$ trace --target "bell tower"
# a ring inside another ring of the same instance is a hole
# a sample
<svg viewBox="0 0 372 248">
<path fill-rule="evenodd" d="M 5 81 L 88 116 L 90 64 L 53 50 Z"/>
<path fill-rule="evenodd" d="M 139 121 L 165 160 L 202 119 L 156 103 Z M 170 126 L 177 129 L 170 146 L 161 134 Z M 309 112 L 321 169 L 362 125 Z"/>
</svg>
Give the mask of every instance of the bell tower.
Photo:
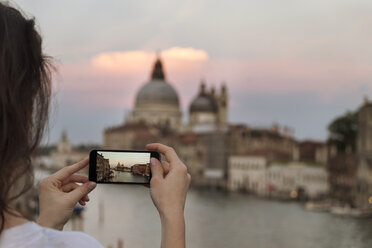
<svg viewBox="0 0 372 248">
<path fill-rule="evenodd" d="M 221 87 L 219 96 L 217 97 L 218 111 L 218 125 L 220 129 L 224 129 L 227 125 L 228 122 L 227 118 L 228 112 L 227 114 L 228 100 L 227 88 L 225 82 L 223 82 Z"/>
</svg>

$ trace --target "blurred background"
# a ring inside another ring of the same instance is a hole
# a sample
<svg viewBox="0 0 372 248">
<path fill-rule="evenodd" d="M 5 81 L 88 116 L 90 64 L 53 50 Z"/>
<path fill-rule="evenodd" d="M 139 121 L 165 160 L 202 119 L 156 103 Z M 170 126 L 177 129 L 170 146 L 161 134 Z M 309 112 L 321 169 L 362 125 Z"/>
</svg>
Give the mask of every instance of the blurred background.
<svg viewBox="0 0 372 248">
<path fill-rule="evenodd" d="M 52 111 L 48 133 L 35 159 L 35 187 L 40 179 L 67 165 L 86 157 L 92 148 L 141 149 L 149 142 L 161 142 L 174 147 L 192 175 L 192 184 L 186 205 L 187 247 L 372 247 L 372 215 L 372 48 L 372 2 L 367 0 L 305 0 L 185 1 L 76 1 L 16 0 L 9 3 L 19 8 L 29 17 L 34 17 L 44 40 L 44 51 L 54 58 L 58 70 L 54 78 Z M 151 202 L 147 188 L 138 186 L 98 185 L 87 207 L 76 206 L 75 214 L 64 230 L 80 230 L 94 236 L 106 247 L 151 247 L 155 243 L 160 244 L 160 224 L 157 213 Z M 17 205 L 32 218 L 37 213 L 37 197 L 34 189 Z"/>
</svg>

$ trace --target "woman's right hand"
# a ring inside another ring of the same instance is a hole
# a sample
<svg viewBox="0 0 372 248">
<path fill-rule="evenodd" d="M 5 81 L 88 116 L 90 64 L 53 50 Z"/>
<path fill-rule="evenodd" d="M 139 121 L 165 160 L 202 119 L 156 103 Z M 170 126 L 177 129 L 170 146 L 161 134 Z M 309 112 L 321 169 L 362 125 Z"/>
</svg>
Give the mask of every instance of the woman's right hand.
<svg viewBox="0 0 372 248">
<path fill-rule="evenodd" d="M 154 150 L 164 155 L 167 161 L 161 162 L 155 158 L 151 158 L 151 166 L 152 178 L 150 182 L 150 193 L 154 204 L 159 212 L 162 226 L 161 248 L 185 248 L 185 231 L 184 210 L 187 191 L 192 177 L 187 172 L 187 168 L 178 157 L 173 148 L 158 143 L 146 145 L 147 150 Z"/>
<path fill-rule="evenodd" d="M 89 182 L 87 177 L 83 175 L 75 174 L 89 164 L 89 159 L 85 159 L 75 164 L 65 167 L 54 174 L 41 180 L 38 191 L 39 195 L 40 215 L 37 221 L 39 225 L 56 229 L 61 230 L 71 216 L 75 206 L 78 202 L 82 205 L 86 205 L 86 203 L 89 199 L 88 195 L 96 186 L 96 182 Z M 82 185 L 78 185 L 77 183 L 82 183 Z"/>
<path fill-rule="evenodd" d="M 146 149 L 157 151 L 165 156 L 166 161 L 161 162 L 155 158 L 151 158 L 151 166 L 152 178 L 150 182 L 150 193 L 155 206 L 158 210 L 161 217 L 171 216 L 181 214 L 183 215 L 187 191 L 192 177 L 187 173 L 187 168 L 179 158 L 173 148 L 157 143 L 146 145 Z"/>
</svg>

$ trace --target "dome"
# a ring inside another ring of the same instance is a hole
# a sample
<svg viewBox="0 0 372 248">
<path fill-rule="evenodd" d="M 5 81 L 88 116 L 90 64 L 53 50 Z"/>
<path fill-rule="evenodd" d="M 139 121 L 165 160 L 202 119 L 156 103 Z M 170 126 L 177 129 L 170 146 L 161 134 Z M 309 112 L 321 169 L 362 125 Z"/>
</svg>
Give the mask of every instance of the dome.
<svg viewBox="0 0 372 248">
<path fill-rule="evenodd" d="M 217 111 L 217 107 L 213 99 L 209 96 L 205 94 L 199 94 L 192 102 L 190 106 L 190 113 L 193 112 L 211 112 L 216 113 Z"/>
<path fill-rule="evenodd" d="M 136 97 L 135 105 L 137 106 L 141 105 L 162 104 L 172 105 L 178 107 L 179 107 L 179 101 L 177 93 L 171 85 L 165 81 L 165 77 L 161 61 L 158 57 L 155 63 L 151 78 L 151 80 L 142 87 L 139 91 Z"/>
<path fill-rule="evenodd" d="M 167 104 L 179 106 L 179 101 L 177 93 L 172 86 L 163 80 L 161 80 L 155 79 L 150 81 L 143 86 L 139 91 L 136 98 L 136 103 L 135 101 L 136 106 L 146 104 Z"/>
</svg>

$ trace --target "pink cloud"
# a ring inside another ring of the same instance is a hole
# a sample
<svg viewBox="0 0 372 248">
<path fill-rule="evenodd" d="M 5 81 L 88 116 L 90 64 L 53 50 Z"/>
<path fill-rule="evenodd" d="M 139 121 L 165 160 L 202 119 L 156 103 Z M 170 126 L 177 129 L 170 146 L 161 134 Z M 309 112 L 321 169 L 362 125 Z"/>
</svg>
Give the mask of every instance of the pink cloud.
<svg viewBox="0 0 372 248">
<path fill-rule="evenodd" d="M 125 52 L 116 52 L 102 53 L 92 58 L 91 65 L 95 68 L 101 71 L 118 74 L 125 75 L 135 75 L 142 72 L 144 68 L 148 67 L 151 60 L 153 56 L 153 54 L 143 51 L 127 51 Z"/>
<path fill-rule="evenodd" d="M 210 59 L 206 51 L 190 48 L 173 47 L 162 51 L 161 55 L 167 79 L 177 90 L 184 108 L 188 106 L 193 97 L 197 94 L 201 77 L 205 78 L 208 86 L 215 85 L 218 90 L 222 81 L 226 81 L 232 100 L 234 94 L 260 92 L 277 93 L 300 92 L 308 91 L 316 93 L 327 101 L 332 98 L 354 92 L 360 88 L 361 83 L 372 83 L 372 66 L 368 64 L 361 64 L 345 61 L 314 61 L 291 58 L 256 60 L 258 59 Z M 131 51 L 102 53 L 95 56 L 90 60 L 77 63 L 63 64 L 59 72 L 62 78 L 58 84 L 57 90 L 72 92 L 81 92 L 81 96 L 71 100 L 72 101 L 123 108 L 132 108 L 135 96 L 142 85 L 149 80 L 156 54 L 151 52 L 137 50 Z M 231 101 L 232 105 L 237 106 L 241 104 Z"/>
<path fill-rule="evenodd" d="M 153 64 L 156 57 L 155 53 L 137 50 L 139 51 L 133 51 L 102 53 L 94 57 L 89 61 L 83 61 L 76 63 L 63 64 L 60 68 L 60 77 L 57 83 L 57 91 L 80 92 L 86 92 L 81 97 L 71 100 L 90 104 L 99 104 L 107 106 L 132 108 L 135 95 L 142 85 L 149 80 Z M 178 92 L 184 92 L 191 88 L 185 81 L 189 82 L 192 81 L 198 84 L 200 77 L 203 73 L 203 69 L 208 58 L 206 51 L 189 48 L 173 47 L 162 51 L 161 56 L 167 79 L 176 88 Z M 190 101 L 190 97 L 185 96 L 188 103 Z M 195 93 L 198 90 L 192 87 Z M 118 101 L 119 96 L 123 99 Z M 180 98 L 183 98 L 182 93 Z"/>
<path fill-rule="evenodd" d="M 150 68 L 156 55 L 152 52 L 138 50 L 136 51 L 112 52 L 102 53 L 92 58 L 91 65 L 99 71 L 112 74 L 112 73 L 120 75 L 130 75 L 134 76 L 144 72 L 143 70 Z M 206 61 L 208 60 L 208 54 L 203 50 L 194 49 L 194 48 L 172 47 L 161 52 L 161 57 L 166 65 L 169 66 L 169 71 L 176 71 L 186 73 L 198 68 Z"/>
</svg>

